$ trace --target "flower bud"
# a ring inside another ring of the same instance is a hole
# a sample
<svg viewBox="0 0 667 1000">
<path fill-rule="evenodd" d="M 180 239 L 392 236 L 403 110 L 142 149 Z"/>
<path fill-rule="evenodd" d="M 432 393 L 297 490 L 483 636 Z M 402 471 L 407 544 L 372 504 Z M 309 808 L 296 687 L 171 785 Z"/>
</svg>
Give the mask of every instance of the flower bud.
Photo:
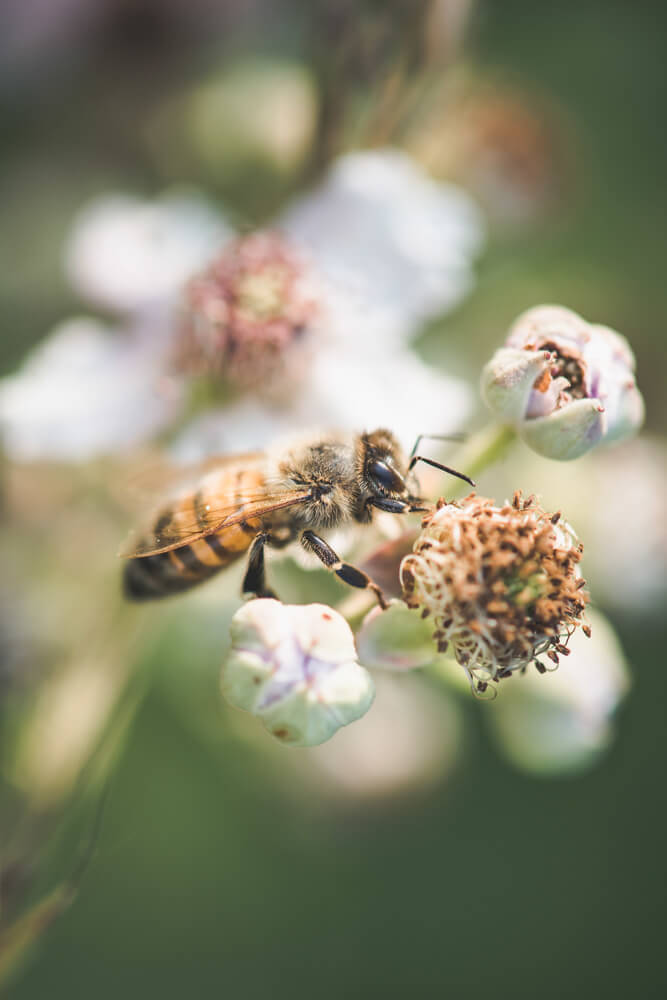
<svg viewBox="0 0 667 1000">
<path fill-rule="evenodd" d="M 490 500 L 472 494 L 459 503 L 448 504 L 441 500 L 436 510 L 424 518 L 423 529 L 412 551 L 402 562 L 400 572 L 405 602 L 432 622 L 433 637 L 441 653 L 450 647 L 458 663 L 464 668 L 475 693 L 485 693 L 490 682 L 497 682 L 534 662 L 540 672 L 549 669 L 540 657 L 548 657 L 547 664 L 558 663 L 559 655 L 567 655 L 570 636 L 583 621 L 582 616 L 588 599 L 578 565 L 582 551 L 571 528 L 556 515 L 549 515 L 531 497 L 524 501 L 518 492 L 511 503 L 499 508 Z"/>
<path fill-rule="evenodd" d="M 231 623 L 232 649 L 222 671 L 222 692 L 230 703 L 257 716 L 273 736 L 290 746 L 312 746 L 325 742 L 341 727 L 359 718 L 367 712 L 373 700 L 374 688 L 370 675 L 357 661 L 352 631 L 340 614 L 325 605 L 289 606 L 272 599 L 257 599 L 244 604 L 235 614 Z"/>
<path fill-rule="evenodd" d="M 581 631 L 573 635 L 570 645 L 571 654 L 550 677 L 541 678 L 531 672 L 504 686 L 493 712 L 487 714 L 486 722 L 490 726 L 503 753 L 520 769 L 535 774 L 558 774 L 580 770 L 590 765 L 608 745 L 613 735 L 613 716 L 630 687 L 630 676 L 620 644 L 609 622 L 598 611 L 589 613 L 593 629 L 589 642 Z"/>
<path fill-rule="evenodd" d="M 423 667 L 435 661 L 439 654 L 433 639 L 433 627 L 427 618 L 422 617 L 414 610 L 409 609 L 403 601 L 393 601 L 385 611 L 375 606 L 367 615 L 356 636 L 359 661 L 370 669 L 378 669 L 401 672 Z"/>
<path fill-rule="evenodd" d="M 626 340 L 610 328 L 588 323 L 572 311 L 559 306 L 539 306 L 521 315 L 510 331 L 505 346 L 497 351 L 482 373 L 481 390 L 487 405 L 502 419 L 515 425 L 522 438 L 538 453 L 553 459 L 566 460 L 577 458 L 602 441 L 615 442 L 637 431 L 643 422 L 644 404 L 634 378 L 635 359 Z"/>
</svg>

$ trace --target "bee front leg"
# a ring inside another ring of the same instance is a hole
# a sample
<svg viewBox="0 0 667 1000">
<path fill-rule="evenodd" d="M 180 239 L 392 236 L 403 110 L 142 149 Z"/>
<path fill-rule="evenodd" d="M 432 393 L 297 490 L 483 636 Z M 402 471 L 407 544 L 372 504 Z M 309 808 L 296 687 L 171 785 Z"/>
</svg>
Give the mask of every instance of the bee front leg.
<svg viewBox="0 0 667 1000">
<path fill-rule="evenodd" d="M 371 497 L 367 502 L 367 508 L 373 508 L 390 513 L 401 514 L 411 512 L 425 512 L 429 510 L 429 507 L 421 506 L 423 502 L 419 497 L 412 498 L 408 501 L 397 499 L 378 497 Z"/>
<path fill-rule="evenodd" d="M 326 567 L 338 576 L 342 580 L 349 585 L 358 588 L 367 588 L 373 591 L 382 609 L 386 609 L 388 604 L 381 589 L 366 573 L 350 564 L 342 561 L 328 543 L 314 532 L 307 530 L 301 535 L 301 543 L 306 550 L 316 555 Z"/>
<path fill-rule="evenodd" d="M 265 577 L 264 547 L 270 540 L 270 535 L 266 532 L 261 532 L 255 536 L 250 548 L 246 573 L 243 581 L 242 592 L 244 596 L 254 594 L 260 598 L 276 598 L 275 593 L 266 586 Z"/>
</svg>

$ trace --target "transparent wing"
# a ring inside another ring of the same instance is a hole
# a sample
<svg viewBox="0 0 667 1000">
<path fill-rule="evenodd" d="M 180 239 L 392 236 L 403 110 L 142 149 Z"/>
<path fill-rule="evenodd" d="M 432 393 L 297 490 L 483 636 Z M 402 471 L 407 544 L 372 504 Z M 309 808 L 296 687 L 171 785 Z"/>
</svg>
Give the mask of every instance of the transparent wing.
<svg viewBox="0 0 667 1000">
<path fill-rule="evenodd" d="M 126 559 L 154 555 L 174 549 L 246 521 L 251 521 L 275 511 L 299 504 L 311 498 L 311 490 L 280 490 L 273 492 L 265 490 L 259 491 L 246 491 L 233 496 L 218 496 L 215 503 L 206 503 L 204 508 L 198 508 L 196 494 L 190 493 L 156 511 L 150 528 L 140 534 L 134 533 L 119 554 Z"/>
<path fill-rule="evenodd" d="M 146 501 L 154 508 L 158 498 L 183 493 L 189 488 L 194 488 L 199 481 L 209 474 L 229 466 L 242 467 L 258 466 L 265 460 L 265 453 L 258 452 L 209 456 L 202 460 L 188 463 L 176 463 L 168 459 L 162 452 L 147 451 L 134 458 L 130 468 L 126 463 L 116 476 L 123 479 L 122 489 L 143 504 L 144 514 L 147 506 Z"/>
</svg>

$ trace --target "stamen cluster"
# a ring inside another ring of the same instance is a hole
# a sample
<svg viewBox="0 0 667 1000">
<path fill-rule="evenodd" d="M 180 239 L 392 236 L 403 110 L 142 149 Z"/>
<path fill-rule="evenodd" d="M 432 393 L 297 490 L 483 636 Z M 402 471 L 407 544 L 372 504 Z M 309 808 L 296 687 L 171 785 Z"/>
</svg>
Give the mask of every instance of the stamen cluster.
<svg viewBox="0 0 667 1000">
<path fill-rule="evenodd" d="M 404 599 L 411 608 L 421 608 L 423 616 L 433 615 L 434 637 L 441 653 L 451 645 L 457 660 L 465 669 L 475 693 L 484 693 L 490 682 L 496 682 L 533 663 L 541 673 L 548 669 L 539 658 L 545 654 L 557 666 L 560 655 L 568 655 L 568 640 L 579 625 L 589 634 L 582 617 L 588 599 L 579 567 L 582 549 L 569 525 L 543 510 L 532 496 L 524 500 L 518 491 L 511 503 L 499 508 L 489 499 L 472 494 L 456 504 L 440 500 L 435 511 L 427 515 L 412 553 L 403 559 L 400 572 Z"/>
<path fill-rule="evenodd" d="M 240 388 L 262 388 L 283 387 L 287 378 L 292 384 L 304 364 L 305 344 L 318 311 L 316 298 L 303 261 L 278 233 L 257 231 L 229 243 L 204 272 L 191 279 L 185 289 L 177 361 L 180 370 L 223 377 L 228 382 Z"/>
</svg>

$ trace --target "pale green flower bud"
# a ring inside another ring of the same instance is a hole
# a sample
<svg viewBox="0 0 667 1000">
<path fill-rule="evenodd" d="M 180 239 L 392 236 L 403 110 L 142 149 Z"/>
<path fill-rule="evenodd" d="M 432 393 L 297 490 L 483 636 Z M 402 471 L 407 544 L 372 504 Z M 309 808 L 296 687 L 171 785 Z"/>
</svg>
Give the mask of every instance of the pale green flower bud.
<svg viewBox="0 0 667 1000">
<path fill-rule="evenodd" d="M 545 351 L 530 352 L 513 348 L 502 348 L 496 352 L 491 361 L 487 363 L 482 372 L 481 387 L 483 398 L 496 415 L 509 422 L 517 422 L 522 420 L 527 410 L 534 383 L 548 371 L 551 355 Z"/>
<path fill-rule="evenodd" d="M 368 711 L 375 695 L 371 675 L 358 663 L 352 632 L 342 616 L 326 605 L 289 606 L 272 599 L 259 599 L 248 602 L 237 611 L 231 622 L 232 649 L 222 671 L 222 692 L 230 703 L 257 716 L 272 735 L 284 743 L 294 746 L 312 746 L 325 742 L 341 727 L 358 719 Z"/>
<path fill-rule="evenodd" d="M 520 430 L 523 440 L 537 453 L 556 460 L 571 460 L 581 456 L 601 441 L 605 435 L 606 419 L 604 409 L 596 399 L 578 399 L 559 409 L 556 409 L 546 416 L 527 420 L 522 423 Z"/>
<path fill-rule="evenodd" d="M 593 633 L 588 641 L 581 631 L 573 634 L 569 644 L 570 656 L 561 660 L 558 668 L 542 678 L 531 672 L 515 677 L 503 686 L 493 710 L 486 718 L 506 756 L 522 770 L 537 774 L 558 773 L 579 770 L 591 764 L 608 745 L 613 735 L 613 715 L 630 688 L 630 677 L 623 652 L 612 627 L 599 612 L 588 611 Z"/>
<path fill-rule="evenodd" d="M 419 612 L 411 609 L 402 601 L 393 601 L 387 610 L 382 611 L 379 607 L 373 608 L 366 617 L 357 635 L 357 645 L 359 658 L 362 664 L 371 669 L 405 671 L 426 666 L 436 660 L 438 653 L 433 637 L 433 625 L 429 619 L 421 616 Z"/>
<path fill-rule="evenodd" d="M 539 306 L 521 315 L 511 329 L 505 346 L 497 351 L 482 373 L 481 390 L 487 405 L 501 419 L 514 425 L 522 438 L 538 453 L 557 460 L 570 460 L 578 457 L 602 441 L 615 442 L 636 432 L 644 420 L 644 405 L 634 377 L 635 358 L 627 342 L 621 335 L 606 327 L 588 323 L 571 310 L 556 306 Z"/>
</svg>

